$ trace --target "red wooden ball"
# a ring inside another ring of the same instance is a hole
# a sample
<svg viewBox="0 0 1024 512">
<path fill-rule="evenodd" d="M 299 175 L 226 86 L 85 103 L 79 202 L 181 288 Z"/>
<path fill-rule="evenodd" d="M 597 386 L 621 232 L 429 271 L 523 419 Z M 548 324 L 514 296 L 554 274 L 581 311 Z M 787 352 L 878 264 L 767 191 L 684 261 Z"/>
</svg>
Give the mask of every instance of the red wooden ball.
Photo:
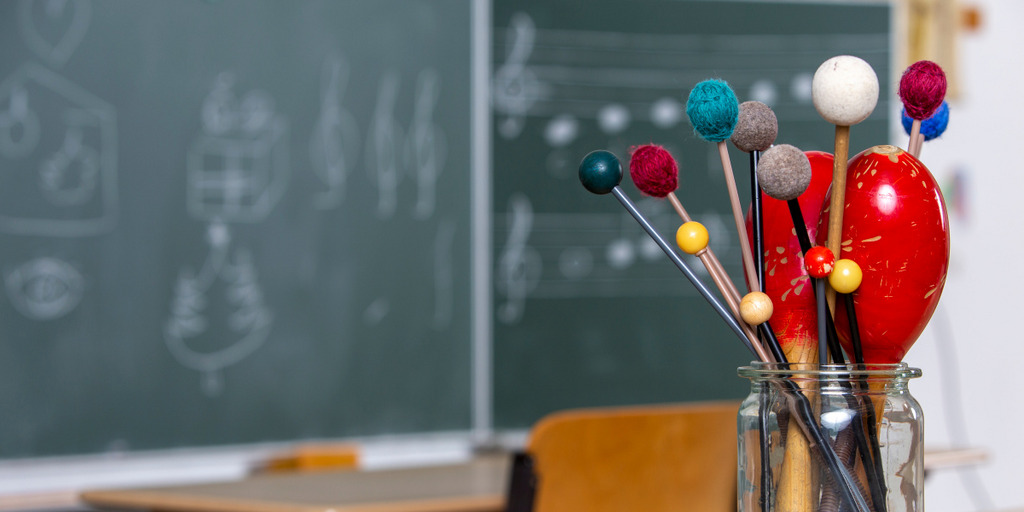
<svg viewBox="0 0 1024 512">
<path fill-rule="evenodd" d="M 832 271 L 835 264 L 835 255 L 826 247 L 820 246 L 816 246 L 809 249 L 805 257 L 805 265 L 809 275 L 815 278 L 826 278 Z"/>
</svg>

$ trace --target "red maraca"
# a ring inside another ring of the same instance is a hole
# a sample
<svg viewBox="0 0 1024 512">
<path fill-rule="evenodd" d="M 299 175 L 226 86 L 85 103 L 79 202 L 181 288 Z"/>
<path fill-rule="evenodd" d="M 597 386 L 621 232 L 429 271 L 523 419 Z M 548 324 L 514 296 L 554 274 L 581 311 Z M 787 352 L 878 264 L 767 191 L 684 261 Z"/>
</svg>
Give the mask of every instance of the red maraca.
<svg viewBox="0 0 1024 512">
<path fill-rule="evenodd" d="M 774 198 L 762 191 L 762 208 L 764 223 L 765 273 L 766 284 L 764 292 L 771 298 L 774 307 L 771 322 L 784 351 L 791 362 L 811 362 L 817 359 L 817 323 L 816 304 L 813 287 L 805 269 L 802 250 L 794 229 L 787 201 Z M 810 240 L 815 238 L 818 228 L 814 220 L 818 217 L 830 185 L 833 169 L 832 154 L 816 151 L 805 152 L 811 165 L 811 177 L 809 185 L 798 197 L 801 213 L 807 221 Z M 751 215 L 748 211 L 746 227 L 748 235 L 752 239 Z"/>
<path fill-rule="evenodd" d="M 849 162 L 841 242 L 842 252 L 836 257 L 856 260 L 863 272 L 862 282 L 853 297 L 864 355 L 865 363 L 895 363 L 900 361 L 922 332 L 935 309 L 944 285 L 949 260 L 949 238 L 947 213 L 939 187 L 927 168 L 910 154 L 894 146 L 882 145 L 863 151 Z M 842 343 L 850 351 L 850 331 L 845 311 L 838 307 L 835 312 L 835 324 Z M 819 217 L 818 244 L 827 238 L 828 206 Z"/>
</svg>

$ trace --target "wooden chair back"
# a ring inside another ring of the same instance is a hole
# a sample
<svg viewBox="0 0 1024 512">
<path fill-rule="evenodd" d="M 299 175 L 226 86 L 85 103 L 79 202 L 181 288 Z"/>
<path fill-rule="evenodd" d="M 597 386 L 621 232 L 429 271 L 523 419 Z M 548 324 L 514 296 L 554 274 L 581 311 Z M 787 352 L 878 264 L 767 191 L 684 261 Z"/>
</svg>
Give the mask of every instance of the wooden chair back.
<svg viewBox="0 0 1024 512">
<path fill-rule="evenodd" d="M 625 511 L 652 512 L 673 511 L 732 512 L 736 511 L 737 456 L 736 419 L 739 402 L 706 402 L 702 403 L 584 409 L 554 413 L 540 420 L 531 431 L 526 451 L 532 456 L 537 482 L 533 511 L 538 512 L 620 512 Z"/>
</svg>

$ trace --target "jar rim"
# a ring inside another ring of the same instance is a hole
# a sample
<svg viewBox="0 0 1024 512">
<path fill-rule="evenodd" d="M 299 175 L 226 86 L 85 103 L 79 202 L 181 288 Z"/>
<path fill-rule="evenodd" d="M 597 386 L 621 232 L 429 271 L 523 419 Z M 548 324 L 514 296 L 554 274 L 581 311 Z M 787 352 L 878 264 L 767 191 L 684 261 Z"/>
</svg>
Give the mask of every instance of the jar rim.
<svg viewBox="0 0 1024 512">
<path fill-rule="evenodd" d="M 831 364 L 820 366 L 816 363 L 779 363 L 754 361 L 748 366 L 739 367 L 737 371 L 739 376 L 747 378 L 773 378 L 790 377 L 796 375 L 818 377 L 848 377 L 852 374 L 859 378 L 892 378 L 909 379 L 921 377 L 922 371 L 903 362 L 896 363 L 840 364 Z"/>
</svg>

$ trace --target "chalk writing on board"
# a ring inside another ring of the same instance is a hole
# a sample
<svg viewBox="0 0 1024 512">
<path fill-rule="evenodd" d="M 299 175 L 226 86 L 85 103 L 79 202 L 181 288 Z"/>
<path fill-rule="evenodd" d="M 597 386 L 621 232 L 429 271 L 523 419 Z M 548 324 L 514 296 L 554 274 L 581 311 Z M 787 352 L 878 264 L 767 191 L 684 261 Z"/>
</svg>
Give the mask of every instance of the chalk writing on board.
<svg viewBox="0 0 1024 512">
<path fill-rule="evenodd" d="M 440 77 L 434 68 L 426 68 L 420 72 L 416 80 L 413 117 L 409 131 L 410 157 L 416 179 L 418 192 L 415 207 L 415 216 L 420 219 L 430 218 L 434 214 L 437 193 L 436 184 L 444 167 L 447 149 L 445 133 L 434 121 L 434 113 L 440 93 Z"/>
<path fill-rule="evenodd" d="M 51 320 L 62 317 L 74 309 L 81 300 L 84 288 L 82 274 L 72 265 L 60 259 L 52 257 L 38 257 L 5 272 L 4 278 L 7 294 L 15 308 L 28 318 L 39 321 Z"/>
<path fill-rule="evenodd" d="M 314 172 L 326 186 L 326 190 L 314 197 L 314 205 L 319 209 L 331 209 L 340 205 L 344 198 L 348 176 L 358 160 L 360 133 L 354 117 L 342 104 L 350 73 L 347 61 L 342 57 L 329 57 L 323 62 L 321 74 L 321 104 L 319 113 L 310 143 L 310 155 Z"/>
<path fill-rule="evenodd" d="M 40 2 L 28 0 L 22 0 L 19 6 L 20 27 L 24 40 L 29 48 L 40 58 L 53 67 L 60 67 L 66 62 L 78 47 L 86 33 L 90 23 L 92 11 L 92 5 L 87 0 L 55 1 Z"/>
<path fill-rule="evenodd" d="M 35 62 L 25 62 L 0 84 L 0 184 L 5 200 L 0 201 L 0 233 L 46 237 L 82 237 L 108 232 L 113 229 L 117 218 L 116 155 L 116 113 L 113 107 L 55 71 Z M 19 313 L 34 321 L 49 321 L 65 316 L 76 308 L 83 298 L 85 279 L 79 269 L 62 258 L 38 253 L 35 258 L 4 268 L 4 287 L 10 302 Z M 46 65 L 56 68 L 65 64 L 78 47 L 89 27 L 92 7 L 88 2 L 22 2 L 18 5 L 18 26 L 25 45 Z"/>
<path fill-rule="evenodd" d="M 207 395 L 214 396 L 222 392 L 223 384 L 222 370 L 241 361 L 265 343 L 272 326 L 273 315 L 266 306 L 250 252 L 239 248 L 231 255 L 230 234 L 226 225 L 215 222 L 208 227 L 207 240 L 210 251 L 198 271 L 188 267 L 180 270 L 175 284 L 170 317 L 164 327 L 164 339 L 171 354 L 183 366 L 202 373 L 202 389 Z M 219 281 L 222 301 L 232 311 L 226 319 L 213 319 L 206 312 L 211 300 L 210 295 Z M 202 336 L 214 330 L 212 324 L 217 320 L 221 320 L 226 324 L 227 336 L 218 330 L 218 347 L 201 349 L 195 346 L 212 344 L 207 340 L 203 344 Z"/>
<path fill-rule="evenodd" d="M 542 262 L 537 250 L 527 244 L 532 231 L 534 214 L 530 200 L 525 195 L 517 194 L 509 199 L 509 212 L 506 218 L 507 230 L 506 241 L 498 261 L 496 288 L 505 299 L 498 307 L 497 317 L 501 322 L 512 324 L 520 320 L 523 314 L 527 297 L 537 283 L 543 270 Z"/>
<path fill-rule="evenodd" d="M 207 235 L 208 254 L 198 272 L 186 267 L 180 270 L 173 291 L 171 313 L 164 329 L 164 339 L 173 357 L 184 366 L 202 373 L 202 391 L 211 397 L 221 393 L 223 384 L 222 370 L 241 361 L 265 343 L 273 325 L 273 314 L 265 304 L 264 295 L 250 251 L 244 247 L 232 248 L 227 222 L 257 223 L 264 220 L 281 198 L 288 184 L 287 119 L 275 110 L 273 98 L 265 91 L 254 89 L 239 97 L 234 93 L 235 77 L 231 72 L 222 72 L 216 79 L 201 107 L 202 131 L 189 149 L 187 156 L 187 209 L 193 218 L 208 222 Z M 214 318 L 206 310 L 211 297 L 221 290 L 219 297 L 229 313 L 226 318 Z M 213 328 L 213 323 L 226 324 L 227 333 Z M 214 336 L 218 341 L 216 348 L 208 348 Z"/>
<path fill-rule="evenodd" d="M 397 206 L 397 196 L 400 177 L 399 159 L 401 155 L 403 133 L 395 117 L 394 111 L 399 91 L 399 73 L 392 69 L 385 72 L 380 79 L 377 100 L 370 125 L 367 146 L 367 168 L 377 187 L 378 198 L 377 213 L 378 218 L 386 219 L 394 216 Z"/>
<path fill-rule="evenodd" d="M 545 88 L 527 63 L 533 50 L 536 30 L 533 20 L 526 13 L 517 13 L 511 18 L 506 40 L 507 53 L 504 63 L 496 70 L 493 82 L 493 104 L 496 112 L 504 117 L 499 120 L 498 133 L 506 139 L 513 139 L 519 136 L 525 124 L 526 116 L 532 105 L 543 95 Z"/>
<path fill-rule="evenodd" d="M 233 88 L 235 79 L 233 74 L 225 72 L 218 76 L 202 107 L 202 121 L 203 131 L 189 149 L 187 155 L 188 171 L 187 198 L 189 214 L 195 219 L 246 222 L 257 222 L 263 220 L 278 202 L 287 187 L 289 170 L 287 149 L 288 131 L 287 118 L 275 112 L 272 98 L 265 92 L 257 89 L 246 93 L 240 100 L 234 95 Z"/>
<path fill-rule="evenodd" d="M 510 197 L 508 213 L 496 217 L 499 222 L 504 221 L 504 229 L 496 229 L 496 235 L 504 235 L 505 241 L 497 261 L 495 287 L 500 299 L 496 303 L 496 318 L 504 324 L 515 324 L 521 320 L 531 298 L 561 299 L 595 297 L 689 296 L 690 292 L 682 283 L 665 278 L 663 252 L 651 239 L 636 229 L 635 221 L 626 213 L 590 214 L 562 213 L 534 213 L 526 196 L 514 194 Z M 727 229 L 728 216 L 718 212 L 692 212 L 695 218 L 707 226 L 718 256 L 728 258 L 735 254 L 731 236 Z M 638 205 L 660 232 L 674 232 L 680 220 L 666 202 L 646 198 L 638 201 Z M 698 275 L 707 275 L 701 264 L 695 260 L 691 266 Z"/>
<path fill-rule="evenodd" d="M 35 63 L 26 63 L 0 85 L 0 159 L 4 164 L 0 169 L 0 184 L 10 196 L 20 200 L 0 203 L 0 231 L 13 234 L 61 237 L 91 236 L 113 229 L 117 215 L 116 164 L 116 114 L 113 107 L 58 74 Z"/>
</svg>

